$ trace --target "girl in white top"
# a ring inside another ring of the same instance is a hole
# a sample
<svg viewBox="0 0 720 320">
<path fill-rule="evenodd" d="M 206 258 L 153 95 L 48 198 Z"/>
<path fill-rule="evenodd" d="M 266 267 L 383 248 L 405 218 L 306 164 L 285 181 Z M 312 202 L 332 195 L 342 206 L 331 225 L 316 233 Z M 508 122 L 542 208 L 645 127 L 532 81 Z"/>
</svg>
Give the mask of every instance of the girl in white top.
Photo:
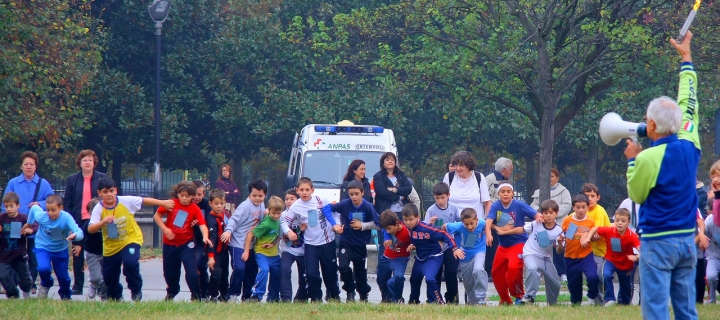
<svg viewBox="0 0 720 320">
<path fill-rule="evenodd" d="M 452 156 L 451 164 L 456 168 L 454 172 L 447 173 L 442 180 L 450 186 L 450 195 L 449 202 L 462 209 L 469 208 L 475 209 L 479 219 L 484 219 L 491 204 L 487 183 L 483 174 L 475 174 L 475 162 L 472 155 L 466 151 L 461 151 Z M 451 173 L 453 177 L 452 183 L 450 180 Z"/>
</svg>

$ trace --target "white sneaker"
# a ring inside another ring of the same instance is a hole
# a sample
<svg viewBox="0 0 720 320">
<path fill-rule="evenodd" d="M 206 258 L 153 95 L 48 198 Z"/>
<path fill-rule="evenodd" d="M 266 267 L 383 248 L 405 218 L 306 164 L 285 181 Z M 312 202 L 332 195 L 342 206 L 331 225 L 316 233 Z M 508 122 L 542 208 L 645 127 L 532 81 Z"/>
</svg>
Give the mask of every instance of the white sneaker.
<svg viewBox="0 0 720 320">
<path fill-rule="evenodd" d="M 31 294 L 29 291 L 25 292 L 27 291 L 22 291 L 22 298 L 25 299 L 29 299 Z"/>
<path fill-rule="evenodd" d="M 230 294 L 228 301 L 230 303 L 241 303 L 241 300 L 239 296 L 231 295 Z"/>
<path fill-rule="evenodd" d="M 568 279 L 567 280 L 567 275 L 563 274 L 560 277 L 561 282 L 563 282 L 567 283 Z"/>
<path fill-rule="evenodd" d="M 89 288 L 87 297 L 91 300 L 95 299 L 95 298 L 97 294 L 97 288 L 95 288 L 91 285 Z"/>
<path fill-rule="evenodd" d="M 46 299 L 48 296 L 49 287 L 39 286 L 38 289 L 37 293 L 37 297 L 40 299 Z"/>
<path fill-rule="evenodd" d="M 612 300 L 605 302 L 604 306 L 607 307 L 609 307 L 617 304 L 617 302 L 615 301 Z"/>
</svg>

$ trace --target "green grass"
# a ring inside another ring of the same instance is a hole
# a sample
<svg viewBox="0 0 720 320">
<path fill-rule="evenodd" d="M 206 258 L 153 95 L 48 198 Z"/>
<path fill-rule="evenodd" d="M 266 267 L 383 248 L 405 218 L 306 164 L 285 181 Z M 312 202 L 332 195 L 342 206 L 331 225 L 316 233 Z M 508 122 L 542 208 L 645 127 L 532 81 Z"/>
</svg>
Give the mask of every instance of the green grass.
<svg viewBox="0 0 720 320">
<path fill-rule="evenodd" d="M 558 302 L 561 303 L 570 303 L 570 294 L 559 294 L 558 298 Z M 546 297 L 545 295 L 537 294 L 535 298 L 535 302 L 547 302 Z M 487 298 L 491 301 L 496 301 L 494 302 L 500 301 L 500 297 L 497 295 L 492 295 Z M 586 296 L 583 296 L 583 301 L 587 301 L 588 300 Z"/>
<path fill-rule="evenodd" d="M 0 314 L 2 318 L 10 320 L 21 319 L 130 319 L 247 319 L 300 319 L 304 318 L 319 319 L 421 319 L 447 318 L 452 319 L 475 319 L 479 317 L 497 319 L 605 319 L 641 319 L 639 306 L 613 307 L 609 308 L 597 307 L 575 307 L 567 306 L 545 307 L 528 306 L 486 307 L 444 306 L 421 305 L 417 306 L 401 305 L 355 304 L 219 304 L 166 302 L 112 303 L 46 300 L 29 299 L 31 300 L 0 300 Z M 720 313 L 720 304 L 711 306 L 698 306 L 699 315 L 701 319 L 717 318 Z"/>
</svg>

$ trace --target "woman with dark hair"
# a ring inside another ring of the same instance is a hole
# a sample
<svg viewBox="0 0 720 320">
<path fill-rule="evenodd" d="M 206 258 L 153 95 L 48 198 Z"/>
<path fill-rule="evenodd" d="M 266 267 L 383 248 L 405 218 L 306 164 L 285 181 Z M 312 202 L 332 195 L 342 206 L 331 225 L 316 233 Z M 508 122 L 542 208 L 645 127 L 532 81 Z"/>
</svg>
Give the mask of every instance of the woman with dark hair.
<svg viewBox="0 0 720 320">
<path fill-rule="evenodd" d="M 94 170 L 99 161 L 95 151 L 87 149 L 80 152 L 76 159 L 76 165 L 81 171 L 68 177 L 63 198 L 64 209 L 72 215 L 77 225 L 82 228 L 89 220 L 92 212 L 88 212 L 87 205 L 91 199 L 98 196 L 98 180 L 108 177 L 104 173 Z M 72 295 L 83 295 L 85 256 L 84 258 L 83 241 L 78 242 L 73 242 L 73 263 L 74 283 L 72 287 Z"/>
<path fill-rule="evenodd" d="M 224 164 L 220 167 L 221 171 L 221 174 L 215 184 L 215 187 L 224 191 L 226 195 L 226 205 L 225 209 L 229 210 L 229 212 L 234 213 L 236 206 L 236 199 L 240 198 L 241 194 L 238 189 L 232 178 L 232 170 L 229 164 Z"/>
<path fill-rule="evenodd" d="M 401 213 L 403 205 L 410 203 L 408 196 L 412 191 L 412 187 L 409 181 L 403 172 L 397 166 L 397 160 L 395 154 L 391 152 L 385 152 L 380 159 L 380 169 L 373 177 L 373 182 L 375 193 L 375 208 L 378 213 L 388 209 L 397 213 L 399 218 L 402 219 Z"/>
<path fill-rule="evenodd" d="M 341 187 L 340 201 L 349 198 L 347 187 L 350 182 L 354 180 L 358 180 L 362 183 L 364 192 L 362 197 L 367 201 L 372 204 L 373 202 L 373 198 L 371 192 L 369 180 L 366 177 L 366 166 L 364 161 L 360 159 L 357 159 L 352 161 L 348 167 L 348 171 L 344 177 Z"/>
</svg>

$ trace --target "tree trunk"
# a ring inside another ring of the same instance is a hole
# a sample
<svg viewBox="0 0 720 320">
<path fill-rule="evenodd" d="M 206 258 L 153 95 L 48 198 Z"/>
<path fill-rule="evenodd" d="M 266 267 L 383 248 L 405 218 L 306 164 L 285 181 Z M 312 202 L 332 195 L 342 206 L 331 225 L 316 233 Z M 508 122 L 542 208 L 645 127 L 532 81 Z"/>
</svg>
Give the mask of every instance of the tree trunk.
<svg viewBox="0 0 720 320">
<path fill-rule="evenodd" d="M 554 103 L 551 102 L 552 106 L 548 105 L 545 110 L 541 130 L 541 141 L 539 157 L 539 187 L 540 191 L 539 200 L 541 202 L 550 198 L 550 175 L 552 167 L 553 151 L 555 141 L 554 130 L 555 110 L 556 108 Z"/>
<path fill-rule="evenodd" d="M 111 177 L 114 179 L 118 188 L 118 194 L 122 195 L 122 170 L 123 158 L 122 153 L 118 152 L 113 154 L 112 167 Z"/>
<path fill-rule="evenodd" d="M 536 155 L 529 155 L 524 156 L 525 168 L 525 173 L 526 187 L 527 191 L 525 196 L 525 200 L 528 204 L 532 202 L 532 196 L 534 192 L 538 187 L 538 184 Z"/>
<path fill-rule="evenodd" d="M 597 184 L 598 182 L 597 176 L 598 168 L 598 149 L 599 147 L 596 139 L 589 141 L 587 156 L 587 160 L 585 168 L 586 168 L 586 181 L 592 183 Z"/>
</svg>

